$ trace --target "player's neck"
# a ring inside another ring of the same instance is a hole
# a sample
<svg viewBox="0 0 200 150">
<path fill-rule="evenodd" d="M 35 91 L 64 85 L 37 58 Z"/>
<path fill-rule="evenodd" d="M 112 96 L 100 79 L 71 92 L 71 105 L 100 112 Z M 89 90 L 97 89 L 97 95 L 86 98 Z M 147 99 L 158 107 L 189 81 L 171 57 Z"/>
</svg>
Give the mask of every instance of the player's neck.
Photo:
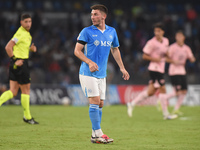
<svg viewBox="0 0 200 150">
<path fill-rule="evenodd" d="M 163 37 L 155 37 L 157 38 L 155 39 L 161 43 L 163 42 Z"/>
<path fill-rule="evenodd" d="M 102 23 L 97 26 L 96 26 L 99 30 L 104 31 L 106 29 L 105 24 L 103 21 Z"/>
<path fill-rule="evenodd" d="M 177 42 L 177 43 L 179 46 L 183 46 L 184 44 L 184 42 Z"/>
</svg>

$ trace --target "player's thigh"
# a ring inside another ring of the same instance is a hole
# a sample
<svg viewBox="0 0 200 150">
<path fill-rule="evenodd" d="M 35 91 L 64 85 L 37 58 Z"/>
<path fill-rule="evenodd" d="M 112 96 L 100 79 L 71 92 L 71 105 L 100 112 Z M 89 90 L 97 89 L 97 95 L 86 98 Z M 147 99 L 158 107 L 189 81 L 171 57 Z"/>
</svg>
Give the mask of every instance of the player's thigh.
<svg viewBox="0 0 200 150">
<path fill-rule="evenodd" d="M 80 75 L 79 76 L 81 87 L 85 95 L 85 96 L 89 98 L 90 97 L 95 97 L 100 96 L 99 91 L 97 78 L 88 76 Z"/>
<path fill-rule="evenodd" d="M 159 91 L 160 89 L 160 93 L 166 93 L 166 89 L 165 85 L 161 85 L 163 86 L 160 86 Z"/>
<path fill-rule="evenodd" d="M 10 90 L 13 94 L 15 97 L 17 94 L 19 89 L 19 85 L 17 81 L 10 80 Z"/>
<path fill-rule="evenodd" d="M 30 93 L 30 83 L 26 84 L 21 84 L 19 85 L 21 90 L 22 94 L 26 94 L 29 95 Z"/>
<path fill-rule="evenodd" d="M 154 83 L 149 83 L 148 88 L 148 96 L 151 96 L 155 94 L 153 93 L 155 93 L 157 89 L 154 87 Z"/>
<path fill-rule="evenodd" d="M 98 83 L 99 83 L 98 85 L 99 87 L 98 86 L 99 90 L 100 98 L 101 100 L 105 100 L 106 92 L 106 78 L 100 78 L 102 79 L 98 79 Z"/>
<path fill-rule="evenodd" d="M 180 78 L 181 82 L 180 80 L 181 84 L 180 82 L 181 86 L 181 91 L 187 91 L 187 80 L 186 75 L 181 75 Z"/>
</svg>

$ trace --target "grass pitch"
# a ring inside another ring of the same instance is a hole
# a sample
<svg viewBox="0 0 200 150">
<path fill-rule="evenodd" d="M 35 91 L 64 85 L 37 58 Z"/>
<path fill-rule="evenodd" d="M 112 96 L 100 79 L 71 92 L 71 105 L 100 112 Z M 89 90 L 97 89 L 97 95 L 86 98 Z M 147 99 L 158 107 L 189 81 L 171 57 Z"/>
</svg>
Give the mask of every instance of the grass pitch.
<svg viewBox="0 0 200 150">
<path fill-rule="evenodd" d="M 0 109 L 0 150 L 84 150 L 95 149 L 118 150 L 200 150 L 200 107 L 182 107 L 182 111 L 184 112 L 184 116 L 174 120 L 163 120 L 161 113 L 157 111 L 155 107 L 146 106 L 144 107 L 136 107 L 133 112 L 133 117 L 129 118 L 126 113 L 126 106 L 108 106 L 103 108 L 103 117 L 101 126 L 105 134 L 106 134 L 114 139 L 114 143 L 110 144 L 93 144 L 90 142 L 91 130 L 91 125 L 88 113 L 88 107 L 56 106 L 31 106 L 31 111 L 34 118 L 41 124 L 37 125 L 31 125 L 27 124 L 22 121 L 22 106 L 2 106 Z"/>
</svg>

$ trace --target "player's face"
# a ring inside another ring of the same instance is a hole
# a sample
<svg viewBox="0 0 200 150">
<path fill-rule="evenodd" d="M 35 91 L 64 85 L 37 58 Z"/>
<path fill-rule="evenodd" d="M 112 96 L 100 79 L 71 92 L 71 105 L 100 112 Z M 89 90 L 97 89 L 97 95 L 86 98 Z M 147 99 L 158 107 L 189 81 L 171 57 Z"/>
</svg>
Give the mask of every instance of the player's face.
<svg viewBox="0 0 200 150">
<path fill-rule="evenodd" d="M 159 39 L 163 37 L 164 35 L 164 30 L 163 30 L 160 28 L 154 28 L 154 34 L 157 39 Z"/>
<path fill-rule="evenodd" d="M 94 26 L 98 26 L 103 22 L 101 21 L 105 20 L 106 15 L 102 12 L 99 10 L 92 10 L 91 15 L 91 19 Z"/>
<path fill-rule="evenodd" d="M 177 33 L 175 37 L 177 42 L 180 43 L 184 43 L 185 37 L 182 33 Z"/>
<path fill-rule="evenodd" d="M 28 32 L 30 30 L 32 23 L 32 19 L 31 18 L 27 18 L 23 20 L 21 20 L 21 24 L 23 28 L 25 28 Z"/>
</svg>

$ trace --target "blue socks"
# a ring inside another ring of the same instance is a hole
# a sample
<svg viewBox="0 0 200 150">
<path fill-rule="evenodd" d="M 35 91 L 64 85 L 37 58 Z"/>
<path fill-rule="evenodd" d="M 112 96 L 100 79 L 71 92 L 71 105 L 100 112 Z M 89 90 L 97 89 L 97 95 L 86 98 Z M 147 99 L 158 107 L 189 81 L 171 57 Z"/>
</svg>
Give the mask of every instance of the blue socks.
<svg viewBox="0 0 200 150">
<path fill-rule="evenodd" d="M 102 108 L 103 107 L 99 108 L 99 113 L 100 123 L 101 125 L 102 113 Z"/>
<path fill-rule="evenodd" d="M 100 118 L 99 105 L 91 104 L 90 103 L 89 110 L 89 114 L 92 125 L 92 129 L 95 130 L 101 129 L 100 124 Z"/>
</svg>

